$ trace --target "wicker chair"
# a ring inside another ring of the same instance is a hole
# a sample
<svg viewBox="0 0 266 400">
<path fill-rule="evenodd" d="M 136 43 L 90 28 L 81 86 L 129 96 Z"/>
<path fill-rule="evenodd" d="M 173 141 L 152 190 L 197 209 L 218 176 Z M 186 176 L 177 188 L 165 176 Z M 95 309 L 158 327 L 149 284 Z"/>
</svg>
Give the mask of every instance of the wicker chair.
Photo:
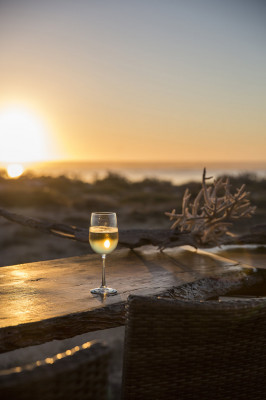
<svg viewBox="0 0 266 400">
<path fill-rule="evenodd" d="M 107 347 L 100 343 L 87 342 L 80 346 L 76 346 L 72 349 L 67 350 L 52 357 L 19 367 L 0 371 L 0 400 L 76 400 L 103 399 L 107 399 L 107 384 L 109 351 Z"/>
<path fill-rule="evenodd" d="M 251 400 L 266 399 L 266 298 L 262 299 L 228 302 L 208 301 L 204 302 L 160 299 L 135 296 L 130 296 L 128 301 L 123 378 L 122 398 L 127 400 L 152 399 L 182 400 L 186 399 L 209 400 L 234 400 L 238 399 Z"/>
</svg>

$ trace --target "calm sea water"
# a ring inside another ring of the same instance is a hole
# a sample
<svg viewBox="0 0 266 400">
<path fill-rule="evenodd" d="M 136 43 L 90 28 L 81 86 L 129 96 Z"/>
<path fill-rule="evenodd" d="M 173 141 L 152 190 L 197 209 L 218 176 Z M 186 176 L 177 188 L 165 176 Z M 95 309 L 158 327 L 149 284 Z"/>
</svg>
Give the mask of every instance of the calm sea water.
<svg viewBox="0 0 266 400">
<path fill-rule="evenodd" d="M 181 184 L 190 181 L 201 181 L 203 169 L 206 165 L 208 176 L 218 177 L 224 174 L 237 175 L 245 173 L 254 173 L 259 178 L 266 178 L 266 162 L 254 163 L 205 163 L 170 163 L 119 163 L 111 162 L 106 163 L 102 162 L 75 162 L 49 162 L 29 165 L 24 166 L 36 174 L 56 176 L 63 175 L 73 178 L 78 178 L 88 182 L 92 182 L 97 178 L 103 178 L 110 172 L 119 174 L 132 181 L 139 181 L 145 178 L 153 178 L 170 181 L 176 184 Z"/>
</svg>

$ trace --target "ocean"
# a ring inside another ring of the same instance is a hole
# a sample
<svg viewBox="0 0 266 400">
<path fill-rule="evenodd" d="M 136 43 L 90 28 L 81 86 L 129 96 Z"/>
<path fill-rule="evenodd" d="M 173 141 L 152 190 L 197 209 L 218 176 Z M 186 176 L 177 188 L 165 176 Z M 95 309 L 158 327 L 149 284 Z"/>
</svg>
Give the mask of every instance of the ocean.
<svg viewBox="0 0 266 400">
<path fill-rule="evenodd" d="M 59 161 L 55 162 L 49 162 L 24 165 L 26 171 L 32 171 L 34 174 L 56 176 L 64 175 L 70 178 L 76 179 L 80 179 L 87 182 L 92 182 L 96 179 L 104 178 L 109 173 L 119 174 L 132 181 L 140 181 L 146 178 L 164 180 L 170 181 L 175 184 L 182 184 L 191 181 L 200 181 L 202 178 L 203 167 L 207 167 L 207 176 L 212 176 L 215 178 L 222 175 L 238 175 L 246 173 L 254 174 L 259 178 L 266 178 L 266 162 L 248 163 L 213 163 L 198 163 L 189 162 L 185 163 L 139 162 L 94 162 Z"/>
</svg>

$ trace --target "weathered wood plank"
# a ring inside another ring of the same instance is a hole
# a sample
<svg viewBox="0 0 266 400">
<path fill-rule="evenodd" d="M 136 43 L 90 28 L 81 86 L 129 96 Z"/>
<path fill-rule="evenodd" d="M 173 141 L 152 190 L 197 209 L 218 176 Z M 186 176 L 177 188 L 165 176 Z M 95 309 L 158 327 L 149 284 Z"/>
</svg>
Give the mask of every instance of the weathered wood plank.
<svg viewBox="0 0 266 400">
<path fill-rule="evenodd" d="M 251 245 L 247 246 L 229 245 L 220 247 L 218 247 L 206 250 L 208 253 L 212 253 L 221 257 L 233 260 L 237 263 L 250 265 L 254 267 L 266 270 L 266 246 Z"/>
<path fill-rule="evenodd" d="M 101 278 L 101 259 L 96 254 L 78 257 L 4 267 L 0 268 L 0 352 L 6 351 L 31 344 L 38 344 L 49 340 L 70 337 L 86 332 L 118 326 L 124 323 L 124 308 L 128 295 L 134 293 L 151 295 L 161 293 L 188 282 L 192 282 L 203 277 L 217 276 L 240 268 L 239 264 L 233 261 L 218 258 L 211 254 L 200 254 L 189 248 L 180 248 L 170 249 L 162 253 L 150 246 L 135 251 L 125 250 L 118 250 L 107 257 L 107 283 L 118 290 L 118 295 L 104 298 L 90 294 L 90 289 L 99 286 Z"/>
</svg>

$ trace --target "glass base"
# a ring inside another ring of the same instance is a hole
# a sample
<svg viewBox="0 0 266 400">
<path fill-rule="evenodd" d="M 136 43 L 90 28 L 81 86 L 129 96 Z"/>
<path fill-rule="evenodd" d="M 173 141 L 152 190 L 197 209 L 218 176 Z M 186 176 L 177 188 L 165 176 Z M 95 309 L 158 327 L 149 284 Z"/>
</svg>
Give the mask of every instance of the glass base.
<svg viewBox="0 0 266 400">
<path fill-rule="evenodd" d="M 117 294 L 117 290 L 112 288 L 108 288 L 108 287 L 103 286 L 98 288 L 92 289 L 89 291 L 93 294 L 98 294 L 113 295 Z"/>
</svg>

